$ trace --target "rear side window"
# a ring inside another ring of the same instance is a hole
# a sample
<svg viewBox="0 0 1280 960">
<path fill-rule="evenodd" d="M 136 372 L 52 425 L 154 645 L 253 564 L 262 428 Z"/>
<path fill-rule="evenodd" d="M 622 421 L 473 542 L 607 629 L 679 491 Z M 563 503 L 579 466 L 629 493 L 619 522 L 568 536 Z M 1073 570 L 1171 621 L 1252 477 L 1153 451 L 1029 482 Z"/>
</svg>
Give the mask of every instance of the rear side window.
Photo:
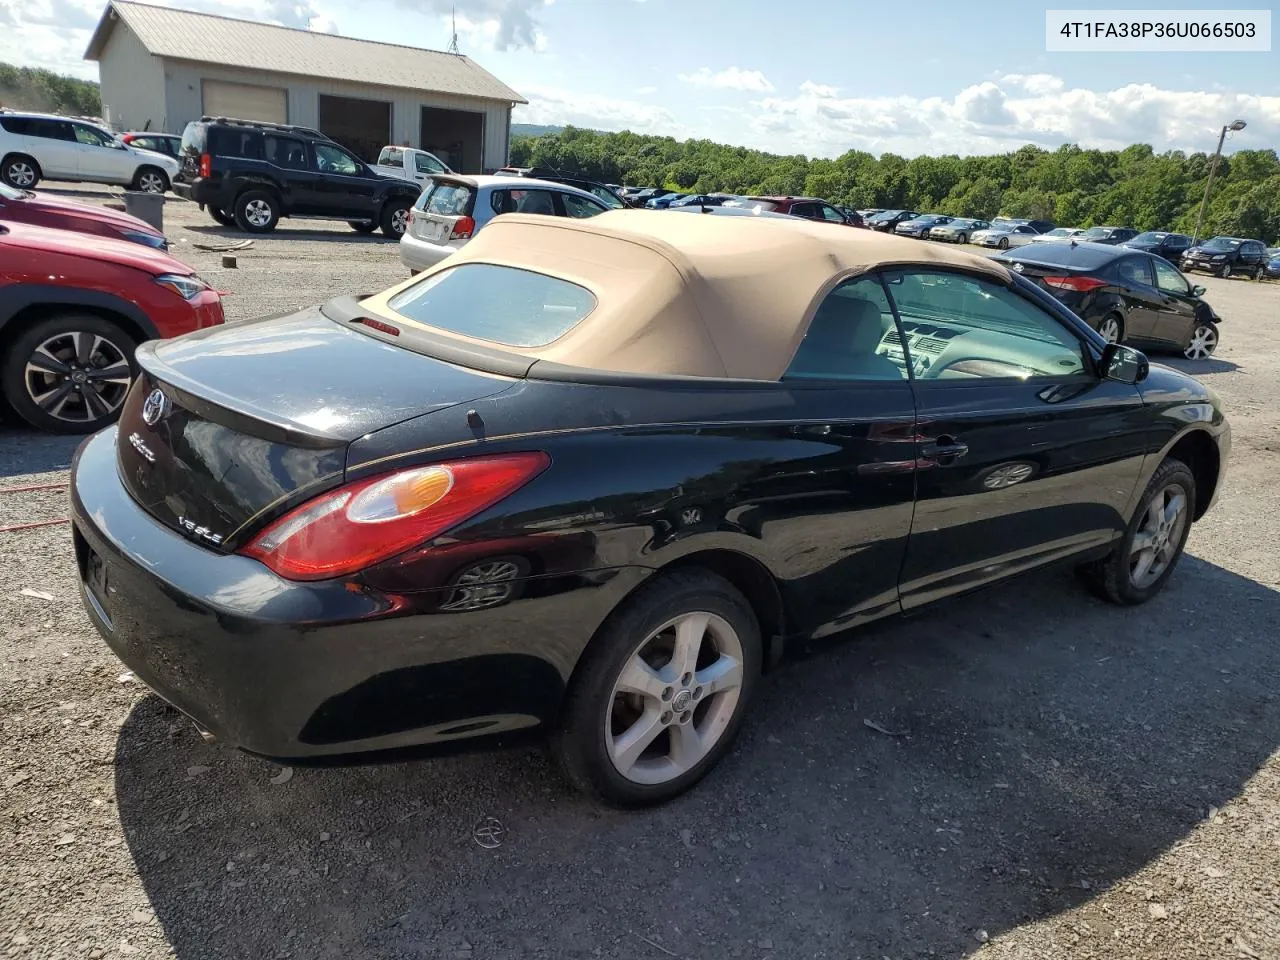
<svg viewBox="0 0 1280 960">
<path fill-rule="evenodd" d="M 222 156 L 227 156 L 253 160 L 262 160 L 264 156 L 263 138 L 260 132 L 255 130 L 245 130 L 227 127 L 229 128 L 215 128 L 209 132 L 210 148 L 208 152 Z"/>
<path fill-rule="evenodd" d="M 1121 280 L 1127 284 L 1141 284 L 1147 286 L 1154 286 L 1149 260 L 1144 257 L 1127 257 L 1120 260 L 1115 267 L 1117 273 Z"/>
<path fill-rule="evenodd" d="M 470 187 L 464 184 L 436 180 L 428 188 L 423 190 L 415 204 L 416 208 L 424 212 L 448 216 L 461 216 L 468 215 L 474 195 Z"/>
<path fill-rule="evenodd" d="M 566 334 L 593 310 L 597 300 L 590 291 L 569 281 L 514 267 L 469 262 L 431 276 L 400 293 L 389 302 L 389 307 L 407 318 L 444 331 L 512 347 L 544 347 Z"/>
<path fill-rule="evenodd" d="M 0 127 L 10 134 L 21 135 L 25 135 L 28 133 L 30 122 L 28 118 L 20 117 L 0 117 Z"/>
<path fill-rule="evenodd" d="M 305 169 L 307 165 L 307 157 L 305 145 L 302 141 L 294 138 L 270 135 L 263 137 L 264 147 L 264 152 L 266 160 L 278 166 L 291 169 Z"/>
</svg>

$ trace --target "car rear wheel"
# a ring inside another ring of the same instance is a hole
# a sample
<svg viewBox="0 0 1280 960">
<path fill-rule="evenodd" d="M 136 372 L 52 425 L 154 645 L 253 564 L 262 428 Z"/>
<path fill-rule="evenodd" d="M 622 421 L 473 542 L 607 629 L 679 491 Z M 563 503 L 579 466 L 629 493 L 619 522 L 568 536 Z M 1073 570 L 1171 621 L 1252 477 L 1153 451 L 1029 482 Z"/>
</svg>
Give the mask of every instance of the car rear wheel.
<svg viewBox="0 0 1280 960">
<path fill-rule="evenodd" d="M 68 313 L 39 320 L 10 344 L 0 370 L 0 387 L 13 410 L 35 428 L 62 433 L 91 433 L 116 420 L 132 379 L 135 340 L 115 324 L 96 315 Z"/>
<path fill-rule="evenodd" d="M 1116 604 L 1131 605 L 1145 602 L 1160 592 L 1181 557 L 1194 515 L 1196 496 L 1195 478 L 1188 466 L 1179 460 L 1170 458 L 1163 462 L 1152 477 L 1126 533 L 1115 550 L 1108 557 L 1082 567 L 1081 572 L 1100 596 Z"/>
<path fill-rule="evenodd" d="M 956 242 L 959 244 L 968 244 L 968 238 L 967 234 L 961 233 L 956 238 Z"/>
<path fill-rule="evenodd" d="M 41 176 L 40 168 L 33 158 L 19 154 L 12 154 L 5 157 L 0 166 L 0 179 L 10 186 L 19 189 L 33 189 L 39 181 Z"/>
<path fill-rule="evenodd" d="M 724 756 L 740 726 L 760 672 L 762 651 L 759 627 L 749 604 L 732 585 L 710 572 L 690 570 L 664 575 L 643 587 L 614 614 L 590 645 L 570 687 L 561 724 L 552 738 L 552 751 L 568 780 L 581 790 L 619 806 L 644 806 L 665 802 L 693 786 Z"/>
<path fill-rule="evenodd" d="M 1004 237 L 999 240 L 998 245 L 999 249 L 1005 250 L 1009 248 L 1009 241 L 1007 237 Z"/>
<path fill-rule="evenodd" d="M 132 185 L 134 190 L 152 194 L 163 194 L 170 188 L 169 180 L 165 172 L 155 167 L 143 166 L 137 171 Z"/>
<path fill-rule="evenodd" d="M 408 217 L 411 206 L 407 201 L 389 201 L 383 208 L 380 220 L 381 229 L 386 236 L 398 240 L 404 233 L 408 224 Z"/>
<path fill-rule="evenodd" d="M 231 226 L 235 225 L 235 218 L 219 207 L 209 207 L 208 210 L 212 218 L 218 223 L 225 226 Z"/>
<path fill-rule="evenodd" d="M 372 221 L 349 221 L 349 226 L 356 232 L 362 234 L 371 234 L 378 228 L 378 224 Z"/>
<path fill-rule="evenodd" d="M 1205 322 L 1197 324 L 1190 340 L 1184 351 L 1184 356 L 1193 360 L 1202 360 L 1209 359 L 1216 350 L 1219 340 L 1219 335 L 1215 324 Z"/>
<path fill-rule="evenodd" d="M 1223 278 L 1231 278 L 1233 270 L 1231 263 L 1224 263 L 1220 269 L 1218 275 Z"/>
<path fill-rule="evenodd" d="M 1123 338 L 1123 319 L 1115 313 L 1106 315 L 1098 324 L 1098 333 L 1109 343 L 1119 343 Z"/>
<path fill-rule="evenodd" d="M 235 222 L 243 230 L 254 233 L 267 233 L 274 229 L 279 220 L 279 203 L 273 195 L 265 191 L 251 190 L 240 195 L 235 202 Z"/>
</svg>

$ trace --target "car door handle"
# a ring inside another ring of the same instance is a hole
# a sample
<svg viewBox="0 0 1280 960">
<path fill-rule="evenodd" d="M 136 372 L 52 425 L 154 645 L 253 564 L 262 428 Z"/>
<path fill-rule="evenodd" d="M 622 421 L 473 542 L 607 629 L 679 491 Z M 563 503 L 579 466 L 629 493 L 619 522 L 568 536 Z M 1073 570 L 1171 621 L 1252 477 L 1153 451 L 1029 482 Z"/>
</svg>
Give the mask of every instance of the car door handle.
<svg viewBox="0 0 1280 960">
<path fill-rule="evenodd" d="M 920 454 L 923 458 L 933 460 L 953 459 L 965 456 L 969 450 L 967 445 L 956 438 L 948 435 L 943 435 L 930 442 L 924 443 L 920 449 Z"/>
</svg>

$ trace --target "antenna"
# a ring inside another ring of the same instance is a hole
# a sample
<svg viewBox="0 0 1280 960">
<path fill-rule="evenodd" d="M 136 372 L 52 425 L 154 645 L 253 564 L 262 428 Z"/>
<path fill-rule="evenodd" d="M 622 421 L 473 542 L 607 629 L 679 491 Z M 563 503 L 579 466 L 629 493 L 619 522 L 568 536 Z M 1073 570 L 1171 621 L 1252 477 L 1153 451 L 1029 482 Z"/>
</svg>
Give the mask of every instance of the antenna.
<svg viewBox="0 0 1280 960">
<path fill-rule="evenodd" d="M 460 55 L 458 43 L 458 37 L 456 25 L 456 4 L 452 9 L 451 19 L 452 29 L 452 34 L 448 52 L 454 55 Z"/>
</svg>

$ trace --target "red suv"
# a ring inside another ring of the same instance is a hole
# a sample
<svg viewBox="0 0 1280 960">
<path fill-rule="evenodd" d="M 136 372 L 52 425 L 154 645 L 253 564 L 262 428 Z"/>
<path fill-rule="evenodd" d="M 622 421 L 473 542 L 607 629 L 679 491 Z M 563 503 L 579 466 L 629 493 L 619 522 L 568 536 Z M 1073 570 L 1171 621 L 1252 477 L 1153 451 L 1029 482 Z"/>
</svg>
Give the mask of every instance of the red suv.
<svg viewBox="0 0 1280 960">
<path fill-rule="evenodd" d="M 15 222 L 76 231 L 116 239 L 126 240 L 161 250 L 168 250 L 168 243 L 163 234 L 138 218 L 101 206 L 16 188 L 0 182 L 0 224 Z"/>
<path fill-rule="evenodd" d="M 766 210 L 812 220 L 829 222 L 858 227 L 863 227 L 862 219 L 855 214 L 856 220 L 842 213 L 834 205 L 817 198 L 781 196 L 751 196 L 749 200 Z"/>
<path fill-rule="evenodd" d="M 85 433 L 98 430 L 115 420 L 134 374 L 134 347 L 146 340 L 171 337 L 224 322 L 219 295 L 193 273 L 192 268 L 161 251 L 140 244 L 0 220 L 0 393 L 17 415 L 35 427 L 63 433 Z"/>
</svg>

